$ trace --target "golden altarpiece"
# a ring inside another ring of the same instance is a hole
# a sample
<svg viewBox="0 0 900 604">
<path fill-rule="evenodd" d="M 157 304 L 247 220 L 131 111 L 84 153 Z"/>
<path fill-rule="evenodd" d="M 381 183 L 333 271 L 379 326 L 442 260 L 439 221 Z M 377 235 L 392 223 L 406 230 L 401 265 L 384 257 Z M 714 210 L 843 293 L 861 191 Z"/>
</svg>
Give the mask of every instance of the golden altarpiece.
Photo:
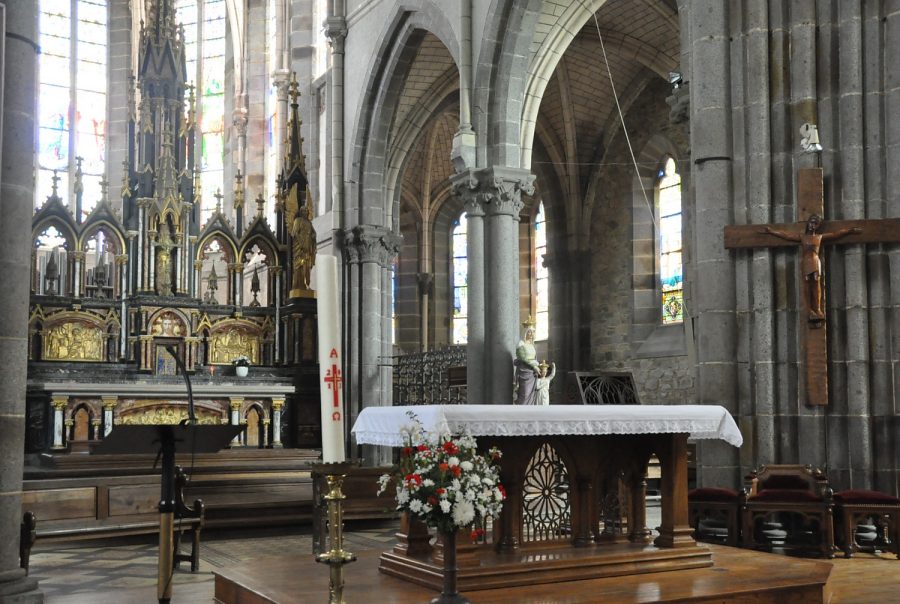
<svg viewBox="0 0 900 604">
<path fill-rule="evenodd" d="M 296 81 L 292 85 L 288 144 L 278 185 L 275 226 L 267 222 L 262 195 L 247 205 L 241 174 L 236 174 L 231 212 L 224 210 L 220 191 L 201 191 L 197 151 L 200 136 L 194 91 L 185 78 L 184 34 L 176 24 L 173 2 L 148 3 L 149 16 L 140 33 L 138 72 L 129 95 L 129 149 L 119 185 L 104 183 L 102 197 L 87 218 L 69 209 L 82 207 L 80 169 L 76 175 L 74 203 L 65 206 L 56 189 L 34 215 L 29 347 L 27 451 L 34 454 L 86 450 L 118 424 L 178 422 L 186 416 L 186 392 L 170 350 L 179 355 L 191 373 L 199 420 L 208 423 L 243 423 L 248 427 L 235 445 L 247 447 L 318 447 L 318 373 L 315 355 L 315 300 L 309 288 L 309 271 L 315 260 L 316 236 L 309 219 L 309 200 L 300 139 Z M 249 377 L 237 378 L 233 362 L 239 358 L 249 359 Z M 216 201 L 211 215 L 201 225 L 200 198 Z"/>
</svg>

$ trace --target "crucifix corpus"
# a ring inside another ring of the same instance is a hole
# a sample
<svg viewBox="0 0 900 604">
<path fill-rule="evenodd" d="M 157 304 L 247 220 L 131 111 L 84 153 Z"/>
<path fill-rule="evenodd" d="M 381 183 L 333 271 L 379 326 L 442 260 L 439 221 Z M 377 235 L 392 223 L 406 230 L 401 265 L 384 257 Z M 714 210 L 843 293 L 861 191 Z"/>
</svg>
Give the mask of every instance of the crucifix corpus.
<svg viewBox="0 0 900 604">
<path fill-rule="evenodd" d="M 821 168 L 808 168 L 798 171 L 798 222 L 790 224 L 762 224 L 726 226 L 724 234 L 725 248 L 730 249 L 769 247 L 799 246 L 801 253 L 801 316 L 802 350 L 805 356 L 807 405 L 828 405 L 825 287 L 822 257 L 822 245 L 831 243 L 848 244 L 889 243 L 900 242 L 900 219 L 838 220 L 824 221 L 823 172 Z"/>
</svg>

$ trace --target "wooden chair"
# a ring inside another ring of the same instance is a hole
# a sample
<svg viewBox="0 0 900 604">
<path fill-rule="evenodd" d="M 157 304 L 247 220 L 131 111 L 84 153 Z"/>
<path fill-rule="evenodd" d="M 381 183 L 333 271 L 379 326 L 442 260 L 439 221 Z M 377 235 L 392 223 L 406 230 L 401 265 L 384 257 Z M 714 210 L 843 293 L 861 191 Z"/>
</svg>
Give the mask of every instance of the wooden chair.
<svg viewBox="0 0 900 604">
<path fill-rule="evenodd" d="M 175 484 L 176 488 L 176 502 L 175 521 L 173 567 L 177 569 L 181 561 L 190 562 L 192 572 L 197 572 L 199 568 L 200 534 L 204 521 L 205 508 L 202 499 L 196 499 L 192 506 L 186 506 L 184 498 L 184 491 L 189 479 L 181 466 L 176 466 Z M 191 554 L 183 554 L 179 551 L 183 532 L 189 532 L 191 536 Z"/>
<path fill-rule="evenodd" d="M 770 549 L 774 544 L 786 549 L 807 549 L 813 544 L 825 558 L 834 558 L 834 540 L 832 491 L 823 472 L 808 465 L 787 464 L 783 465 L 764 465 L 749 475 L 750 485 L 745 491 L 745 500 L 742 505 L 742 536 L 744 548 Z M 775 537 L 766 537 L 761 523 L 774 521 L 781 523 L 784 533 Z M 813 536 L 817 537 L 815 545 L 809 538 Z"/>
<path fill-rule="evenodd" d="M 834 493 L 835 509 L 840 529 L 839 533 L 841 546 L 846 558 L 852 557 L 853 553 L 862 549 L 892 551 L 900 560 L 900 499 L 877 491 L 861 490 L 845 490 Z M 860 545 L 857 530 L 863 520 L 871 520 L 875 526 L 871 542 L 865 545 Z"/>
<path fill-rule="evenodd" d="M 723 543 L 730 546 L 737 547 L 739 543 L 740 533 L 740 511 L 743 500 L 742 493 L 728 488 L 706 487 L 691 490 L 688 494 L 688 506 L 689 522 L 694 531 L 694 540 L 718 543 Z"/>
</svg>

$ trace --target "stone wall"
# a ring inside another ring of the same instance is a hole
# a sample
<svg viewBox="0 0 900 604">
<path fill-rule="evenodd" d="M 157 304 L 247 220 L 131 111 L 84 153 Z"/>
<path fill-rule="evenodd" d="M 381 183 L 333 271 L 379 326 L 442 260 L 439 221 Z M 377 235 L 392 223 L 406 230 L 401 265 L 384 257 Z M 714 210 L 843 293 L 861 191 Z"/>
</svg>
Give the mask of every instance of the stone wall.
<svg viewBox="0 0 900 604">
<path fill-rule="evenodd" d="M 640 281 L 634 275 L 634 256 L 643 249 L 634 243 L 634 221 L 647 219 L 636 213 L 648 211 L 644 202 L 636 203 L 635 182 L 634 167 L 621 160 L 630 157 L 625 139 L 620 131 L 613 134 L 601 167 L 595 176 L 599 181 L 597 198 L 587 202 L 593 204 L 591 247 L 590 291 L 591 365 L 597 371 L 632 371 L 638 389 L 640 400 L 645 403 L 687 403 L 695 400 L 695 374 L 680 327 L 671 326 L 650 331 L 634 328 L 637 323 L 635 308 Z M 668 84 L 655 77 L 627 111 L 625 121 L 636 153 L 649 145 L 652 138 L 666 137 L 677 154 L 676 161 L 688 156 L 684 133 L 678 128 L 670 125 L 665 99 L 670 93 Z M 678 346 L 659 345 L 661 340 L 676 340 Z M 649 200 L 655 205 L 655 190 L 648 189 Z M 654 158 L 661 164 L 665 156 Z M 686 206 L 688 197 L 683 195 Z"/>
</svg>

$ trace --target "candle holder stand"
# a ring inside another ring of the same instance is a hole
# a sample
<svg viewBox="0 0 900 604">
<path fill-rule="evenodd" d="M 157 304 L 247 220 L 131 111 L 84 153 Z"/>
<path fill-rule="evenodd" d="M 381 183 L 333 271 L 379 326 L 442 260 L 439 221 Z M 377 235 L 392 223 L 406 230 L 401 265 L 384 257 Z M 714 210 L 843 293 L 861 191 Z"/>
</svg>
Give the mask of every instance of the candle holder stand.
<svg viewBox="0 0 900 604">
<path fill-rule="evenodd" d="M 359 464 L 355 461 L 347 461 L 334 463 L 318 462 L 311 464 L 313 471 L 324 476 L 327 482 L 328 492 L 323 498 L 327 501 L 328 527 L 328 551 L 315 556 L 317 562 L 329 565 L 330 569 L 329 598 L 329 604 L 344 604 L 343 593 L 344 586 L 343 569 L 344 565 L 357 560 L 355 555 L 343 549 L 343 509 L 342 502 L 346 497 L 342 492 L 342 485 L 346 476 L 352 468 Z"/>
</svg>

